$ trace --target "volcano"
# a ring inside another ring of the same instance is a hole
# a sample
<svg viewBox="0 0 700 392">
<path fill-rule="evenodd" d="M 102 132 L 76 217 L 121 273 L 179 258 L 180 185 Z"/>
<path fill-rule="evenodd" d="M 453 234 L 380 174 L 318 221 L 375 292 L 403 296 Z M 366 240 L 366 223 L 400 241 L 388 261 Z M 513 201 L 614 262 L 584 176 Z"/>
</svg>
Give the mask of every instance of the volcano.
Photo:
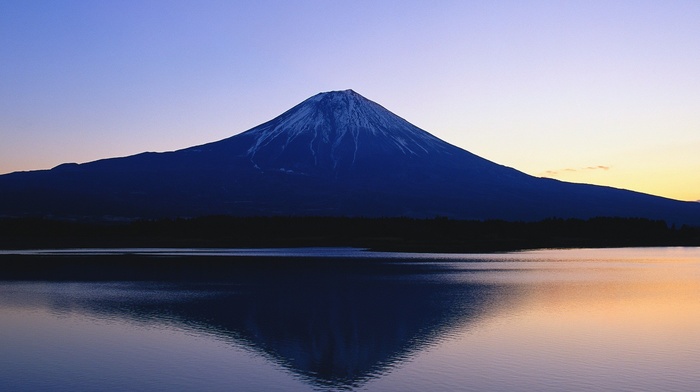
<svg viewBox="0 0 700 392">
<path fill-rule="evenodd" d="M 35 216 L 75 219 L 186 217 L 220 214 L 239 216 L 342 216 L 431 218 L 438 216 L 459 219 L 493 219 L 533 221 L 552 217 L 569 218 L 588 218 L 598 216 L 635 217 L 662 220 L 672 223 L 700 225 L 700 203 L 683 202 L 626 190 L 533 177 L 517 170 L 494 163 L 437 138 L 351 90 L 319 93 L 275 118 L 247 131 L 220 141 L 165 153 L 148 152 L 126 157 L 106 159 L 82 164 L 62 164 L 50 170 L 12 173 L 0 176 L 0 216 Z"/>
</svg>

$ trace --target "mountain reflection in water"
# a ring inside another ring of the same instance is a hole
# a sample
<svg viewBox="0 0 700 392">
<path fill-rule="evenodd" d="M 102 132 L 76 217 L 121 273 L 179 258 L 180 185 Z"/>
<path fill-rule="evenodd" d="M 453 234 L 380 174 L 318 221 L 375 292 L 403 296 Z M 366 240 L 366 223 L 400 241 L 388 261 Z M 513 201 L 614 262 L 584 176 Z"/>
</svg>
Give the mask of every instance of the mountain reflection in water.
<svg viewBox="0 0 700 392">
<path fill-rule="evenodd" d="M 413 353 L 444 338 L 509 301 L 512 296 L 506 287 L 458 280 L 448 267 L 433 263 L 337 259 L 255 260 L 213 265 L 211 260 L 191 258 L 185 262 L 179 258 L 177 278 L 156 282 L 104 283 L 86 282 L 61 286 L 47 285 L 49 291 L 34 294 L 33 300 L 42 302 L 56 312 L 73 312 L 149 323 L 155 325 L 165 323 L 244 345 L 289 370 L 307 382 L 318 387 L 345 388 L 356 387 L 409 359 Z M 16 301 L 28 301 L 27 297 L 18 295 Z"/>
</svg>

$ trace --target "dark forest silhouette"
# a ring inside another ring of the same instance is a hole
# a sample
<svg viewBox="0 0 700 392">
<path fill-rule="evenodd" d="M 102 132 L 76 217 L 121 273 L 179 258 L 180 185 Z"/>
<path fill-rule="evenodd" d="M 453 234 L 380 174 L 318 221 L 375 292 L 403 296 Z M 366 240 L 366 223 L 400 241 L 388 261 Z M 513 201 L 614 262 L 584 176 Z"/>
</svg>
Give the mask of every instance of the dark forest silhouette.
<svg viewBox="0 0 700 392">
<path fill-rule="evenodd" d="M 16 249 L 83 247 L 231 247 L 235 248 L 333 246 L 346 246 L 395 251 L 478 252 L 542 248 L 657 246 L 700 246 L 700 228 L 688 226 L 668 226 L 665 222 L 636 218 L 620 218 L 604 217 L 588 219 L 548 219 L 537 222 L 471 221 L 445 219 L 294 217 L 249 217 L 209 216 L 200 218 L 147 220 L 114 223 L 84 222 L 29 218 L 0 220 L 0 248 Z"/>
</svg>

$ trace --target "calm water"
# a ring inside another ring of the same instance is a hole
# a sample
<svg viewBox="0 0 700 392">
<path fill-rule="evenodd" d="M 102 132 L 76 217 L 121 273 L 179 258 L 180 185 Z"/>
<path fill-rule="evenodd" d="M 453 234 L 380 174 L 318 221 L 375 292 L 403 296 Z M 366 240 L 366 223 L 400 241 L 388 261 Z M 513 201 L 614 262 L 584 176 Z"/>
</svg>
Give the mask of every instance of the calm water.
<svg viewBox="0 0 700 392">
<path fill-rule="evenodd" d="M 0 391 L 171 390 L 245 391 L 296 391 L 319 390 L 403 391 L 700 391 L 700 248 L 653 248 L 649 249 L 554 250 L 488 255 L 425 255 L 377 254 L 348 249 L 321 249 L 262 251 L 140 250 L 61 252 L 43 252 L 42 263 L 67 264 L 77 257 L 83 265 L 129 264 L 134 273 L 121 276 L 149 278 L 114 281 L 105 276 L 60 274 L 60 281 L 49 279 L 16 281 L 2 275 L 9 259 L 0 257 L 0 262 L 0 328 Z M 138 268 L 142 261 L 151 263 L 146 271 Z"/>
</svg>

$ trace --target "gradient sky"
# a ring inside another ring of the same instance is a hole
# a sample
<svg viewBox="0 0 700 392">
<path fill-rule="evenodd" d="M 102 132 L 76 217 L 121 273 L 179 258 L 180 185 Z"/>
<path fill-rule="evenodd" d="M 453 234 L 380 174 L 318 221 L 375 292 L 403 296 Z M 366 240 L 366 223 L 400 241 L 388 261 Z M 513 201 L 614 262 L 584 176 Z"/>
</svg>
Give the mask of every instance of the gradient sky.
<svg viewBox="0 0 700 392">
<path fill-rule="evenodd" d="M 49 168 L 65 162 L 81 162 L 148 151 L 167 151 L 221 139 L 241 132 L 270 119 L 318 92 L 351 88 L 438 137 L 488 159 L 539 176 L 620 187 L 683 200 L 700 200 L 700 1 L 279 1 L 147 1 L 66 1 L 0 0 L 0 173 Z"/>
</svg>

